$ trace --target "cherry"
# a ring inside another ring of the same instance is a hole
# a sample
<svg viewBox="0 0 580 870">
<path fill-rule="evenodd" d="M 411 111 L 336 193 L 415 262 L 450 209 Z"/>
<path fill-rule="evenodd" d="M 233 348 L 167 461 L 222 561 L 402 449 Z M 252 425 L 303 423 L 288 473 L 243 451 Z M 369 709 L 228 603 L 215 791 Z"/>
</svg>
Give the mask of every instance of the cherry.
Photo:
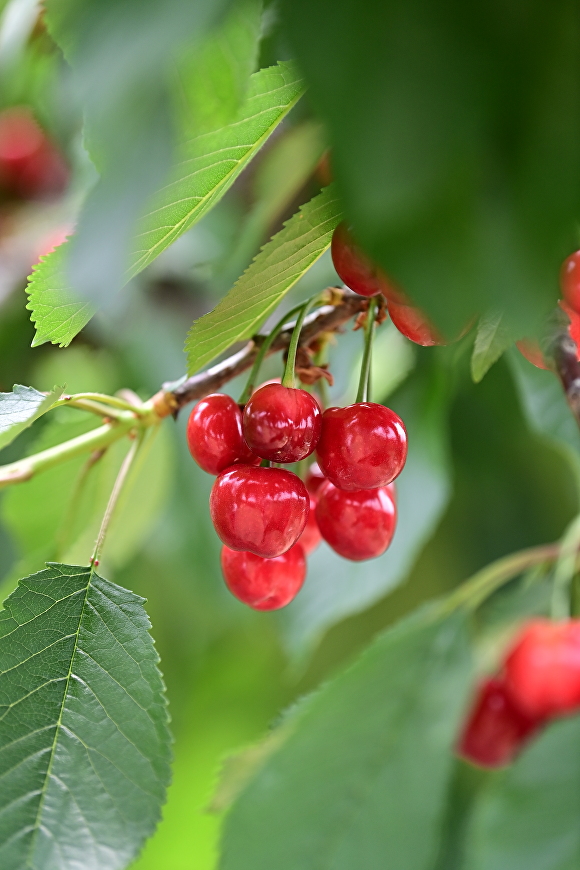
<svg viewBox="0 0 580 870">
<path fill-rule="evenodd" d="M 560 283 L 563 295 L 565 300 L 568 304 L 576 313 L 580 314 L 580 251 L 576 251 L 567 258 L 562 265 L 560 273 Z"/>
<path fill-rule="evenodd" d="M 335 229 L 332 237 L 331 252 L 334 268 L 343 282 L 352 290 L 361 295 L 369 297 L 382 293 L 386 295 L 390 292 L 391 285 L 387 277 L 358 246 L 353 239 L 346 223 L 342 222 Z"/>
<path fill-rule="evenodd" d="M 314 461 L 309 467 L 305 482 L 306 487 L 309 493 L 315 496 L 317 495 L 319 489 L 326 480 L 326 478 L 322 472 L 318 463 Z"/>
<path fill-rule="evenodd" d="M 264 558 L 249 552 L 236 551 L 224 546 L 221 553 L 221 565 L 227 587 L 239 600 L 257 610 L 265 611 L 282 608 L 292 601 L 303 585 L 306 573 L 306 564 L 303 549 L 299 544 L 295 544 L 286 552 L 274 558 Z"/>
<path fill-rule="evenodd" d="M 424 313 L 418 308 L 411 305 L 401 297 L 395 298 L 390 294 L 387 303 L 388 311 L 392 321 L 397 330 L 413 342 L 423 346 L 442 345 L 446 343 Z"/>
<path fill-rule="evenodd" d="M 322 537 L 338 554 L 350 560 L 361 561 L 379 556 L 386 550 L 392 539 L 396 524 L 396 508 L 391 494 L 386 487 L 347 492 L 336 487 L 328 481 L 320 488 L 316 510 L 316 518 Z"/>
<path fill-rule="evenodd" d="M 61 193 L 68 180 L 68 171 L 62 156 L 37 123 L 29 109 L 25 107 L 15 107 L 6 110 L 0 114 L 0 180 L 5 190 L 11 194 L 26 198 L 34 198 Z"/>
<path fill-rule="evenodd" d="M 286 387 L 280 384 L 272 383 L 260 388 L 252 395 L 244 409 L 243 418 L 243 432 L 245 440 L 252 451 L 263 458 L 275 462 L 286 463 L 298 461 L 310 455 L 316 447 L 320 436 L 322 412 L 316 399 L 305 390 Z"/>
<path fill-rule="evenodd" d="M 316 549 L 320 543 L 322 538 L 316 519 L 315 512 L 317 501 L 310 493 L 310 510 L 307 522 L 303 532 L 299 539 L 299 543 L 303 548 L 305 555 L 308 555 Z"/>
<path fill-rule="evenodd" d="M 391 410 L 379 404 L 364 402 L 340 408 L 328 408 L 322 416 L 322 430 L 317 449 L 318 463 L 323 474 L 339 488 L 346 490 L 372 489 L 386 485 L 396 478 L 404 466 L 407 453 L 407 434 L 402 420 Z"/>
<path fill-rule="evenodd" d="M 216 475 L 225 469 L 237 463 L 256 465 L 260 463 L 260 458 L 254 455 L 245 443 L 242 433 L 242 413 L 240 408 L 232 398 L 224 394 L 215 393 L 210 395 L 199 401 L 191 413 L 187 427 L 187 441 L 191 454 L 200 467 L 206 472 Z"/>
<path fill-rule="evenodd" d="M 303 482 L 293 473 L 283 469 L 255 467 L 240 465 L 225 470 L 217 478 L 210 494 L 210 512 L 218 537 L 231 549 L 251 552 L 266 558 L 271 558 L 284 554 L 298 540 L 307 522 L 309 509 L 309 497 Z"/>
<path fill-rule="evenodd" d="M 458 753 L 467 760 L 479 766 L 492 768 L 502 766 L 510 763 L 529 738 L 537 731 L 541 724 L 538 720 L 530 717 L 516 706 L 504 682 L 497 677 L 483 682 L 478 691 L 457 746 Z"/>
<path fill-rule="evenodd" d="M 543 353 L 538 342 L 534 339 L 529 338 L 525 338 L 516 342 L 516 346 L 521 354 L 527 360 L 533 365 L 538 368 L 546 370 L 548 369 Z"/>
<path fill-rule="evenodd" d="M 571 620 L 556 623 L 546 619 L 538 619 L 530 622 L 524 627 L 507 657 L 505 665 L 506 683 L 516 704 L 531 717 L 540 718 L 564 715 L 580 708 L 580 620 Z"/>
<path fill-rule="evenodd" d="M 576 345 L 577 353 L 577 359 L 580 360 L 580 314 L 576 312 L 573 308 L 564 301 L 560 301 L 559 304 L 560 308 L 565 312 L 570 322 L 568 328 L 568 333 Z"/>
</svg>

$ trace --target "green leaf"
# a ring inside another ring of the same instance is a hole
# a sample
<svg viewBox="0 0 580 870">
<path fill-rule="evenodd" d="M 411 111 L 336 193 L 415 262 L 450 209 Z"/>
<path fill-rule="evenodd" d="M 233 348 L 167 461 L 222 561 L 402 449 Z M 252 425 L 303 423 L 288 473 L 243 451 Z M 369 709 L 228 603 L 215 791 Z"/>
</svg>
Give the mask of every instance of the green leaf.
<svg viewBox="0 0 580 870">
<path fill-rule="evenodd" d="M 304 90 L 302 81 L 291 63 L 281 63 L 274 67 L 262 70 L 252 75 L 246 99 L 235 121 L 225 127 L 190 140 L 181 147 L 179 162 L 172 171 L 169 183 L 150 201 L 147 212 L 139 222 L 126 280 L 137 274 L 214 206 L 225 193 L 301 96 Z M 65 347 L 95 314 L 95 306 L 76 297 L 65 276 L 65 268 L 69 241 L 48 255 L 34 271 L 28 286 L 29 301 L 27 306 L 32 312 L 31 318 L 36 326 L 35 345 L 50 341 Z"/>
<path fill-rule="evenodd" d="M 187 337 L 188 371 L 192 374 L 234 343 L 251 337 L 260 325 L 278 305 L 284 296 L 329 247 L 334 229 L 341 219 L 341 207 L 334 188 L 330 186 L 304 205 L 262 249 L 248 268 L 214 310 L 194 323 Z"/>
<path fill-rule="evenodd" d="M 459 614 L 439 622 L 428 609 L 381 635 L 353 666 L 300 706 L 284 726 L 290 732 L 284 744 L 268 759 L 226 818 L 220 870 L 255 870 L 259 868 L 290 869 L 324 867 L 330 870 L 389 867 L 399 870 L 427 870 L 432 866 L 453 762 L 452 747 L 467 692 L 471 668 L 465 617 Z"/>
<path fill-rule="evenodd" d="M 580 719 L 576 717 L 549 727 L 546 733 L 531 745 L 513 766 L 494 776 L 476 806 L 467 843 L 465 870 L 571 870 L 576 870 L 580 864 L 580 757 L 578 750 L 580 742 Z"/>
<path fill-rule="evenodd" d="M 157 825 L 169 778 L 170 738 L 163 684 L 142 598 L 99 577 L 91 568 L 52 564 L 46 570 L 22 580 L 0 614 L 0 861 L 3 870 L 34 868 L 113 870 L 127 866 Z"/>
<path fill-rule="evenodd" d="M 13 391 L 9 393 L 0 393 L 0 449 L 11 443 L 22 431 L 30 426 L 37 419 L 49 410 L 60 397 L 62 393 L 62 387 L 56 387 L 47 395 L 39 392 L 33 388 L 20 385 L 14 385 Z"/>
<path fill-rule="evenodd" d="M 369 607 L 404 580 L 421 550 L 432 534 L 446 507 L 451 491 L 448 452 L 447 411 L 450 398 L 449 388 L 450 380 L 445 370 L 432 355 L 423 370 L 405 384 L 389 403 L 405 422 L 409 435 L 409 449 L 405 468 L 396 482 L 398 511 L 397 529 L 392 544 L 381 558 L 353 564 L 342 559 L 323 542 L 309 558 L 309 578 L 298 596 L 280 615 L 288 648 L 295 657 L 301 658 L 310 652 L 328 628 L 345 618 Z"/>
<path fill-rule="evenodd" d="M 479 383 L 491 367 L 501 356 L 513 340 L 510 330 L 506 328 L 502 313 L 495 311 L 483 316 L 479 323 L 471 360 L 471 368 L 472 378 L 475 383 Z"/>
</svg>

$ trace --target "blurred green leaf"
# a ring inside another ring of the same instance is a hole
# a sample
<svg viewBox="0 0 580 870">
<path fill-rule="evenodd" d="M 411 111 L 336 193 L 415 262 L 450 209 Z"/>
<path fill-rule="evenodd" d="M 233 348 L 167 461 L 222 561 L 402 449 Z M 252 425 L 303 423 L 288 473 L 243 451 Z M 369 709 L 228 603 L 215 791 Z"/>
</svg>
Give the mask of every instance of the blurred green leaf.
<svg viewBox="0 0 580 870">
<path fill-rule="evenodd" d="M 57 386 L 47 395 L 39 392 L 33 388 L 20 385 L 14 385 L 13 391 L 9 393 L 0 393 L 0 450 L 12 442 L 22 431 L 30 426 L 37 419 L 49 410 L 62 394 L 63 388 Z"/>
<path fill-rule="evenodd" d="M 3 870 L 21 870 L 24 866 L 72 870 L 77 867 L 97 870 L 119 870 L 134 858 L 158 822 L 169 779 L 170 743 L 164 688 L 142 598 L 97 576 L 93 569 L 54 564 L 42 572 L 22 580 L 0 614 L 0 692 L 2 716 L 0 720 L 0 862 Z"/>
<path fill-rule="evenodd" d="M 513 766 L 494 776 L 477 803 L 467 843 L 465 870 L 574 870 L 580 863 L 580 757 L 578 750 L 580 739 L 580 719 L 576 717 L 553 725 L 538 740 L 531 744 Z"/>
<path fill-rule="evenodd" d="M 575 474 L 578 488 L 580 488 L 580 433 L 564 397 L 563 391 L 557 377 L 553 372 L 537 368 L 527 361 L 514 346 L 508 356 L 510 366 L 518 391 L 524 412 L 531 429 L 549 440 L 558 450 L 564 454 Z"/>
<path fill-rule="evenodd" d="M 404 470 L 396 481 L 398 518 L 396 533 L 387 553 L 377 559 L 359 563 L 351 563 L 341 558 L 324 543 L 309 557 L 309 568 L 307 580 L 299 595 L 280 615 L 287 644 L 294 656 L 301 657 L 309 652 L 328 628 L 345 618 L 370 606 L 403 581 L 421 550 L 433 532 L 446 507 L 450 494 L 447 423 L 447 413 L 450 396 L 448 375 L 435 361 L 400 389 L 391 405 L 406 423 L 409 439 L 408 455 Z"/>
<path fill-rule="evenodd" d="M 225 822 L 221 870 L 254 870 L 259 867 L 287 870 L 319 866 L 321 859 L 333 870 L 350 870 L 354 867 L 395 867 L 399 870 L 428 870 L 434 858 L 453 759 L 451 749 L 468 686 L 471 666 L 464 616 L 457 615 L 439 622 L 428 609 L 381 635 L 349 669 L 300 706 L 288 723 L 289 735 L 283 746 L 270 757 L 234 806 Z"/>
<path fill-rule="evenodd" d="M 565 256 L 577 247 L 577 216 L 580 210 L 580 76 L 577 61 L 580 22 L 567 0 L 529 5 L 426 4 L 420 0 L 370 0 L 362 4 L 356 0 L 282 0 L 284 30 L 309 85 L 311 102 L 329 132 L 334 175 L 348 216 L 362 245 L 449 336 L 456 334 L 473 315 L 489 310 L 503 310 L 507 325 L 529 335 L 556 301 L 559 267 Z"/>
<path fill-rule="evenodd" d="M 192 374 L 234 343 L 249 338 L 278 305 L 284 296 L 329 247 L 333 231 L 341 217 L 340 204 L 331 185 L 302 207 L 262 249 L 245 272 L 213 311 L 196 321 L 189 332 L 186 344 L 188 356 L 188 372 Z"/>
<path fill-rule="evenodd" d="M 150 201 L 148 214 L 141 218 L 137 230 L 136 246 L 131 255 L 126 280 L 137 274 L 214 206 L 229 188 L 302 94 L 303 84 L 292 64 L 282 63 L 277 66 L 259 71 L 252 76 L 246 99 L 236 121 L 226 127 L 190 140 L 184 144 L 179 162 L 173 169 L 169 183 Z M 65 276 L 68 242 L 48 256 L 35 269 L 28 285 L 29 305 L 37 332 L 34 345 L 50 341 L 65 347 L 95 313 L 94 306 L 76 297 Z"/>
<path fill-rule="evenodd" d="M 474 383 L 480 382 L 491 367 L 501 356 L 514 339 L 510 330 L 506 329 L 501 312 L 490 312 L 481 319 L 478 325 L 476 337 L 471 360 L 471 371 Z"/>
</svg>

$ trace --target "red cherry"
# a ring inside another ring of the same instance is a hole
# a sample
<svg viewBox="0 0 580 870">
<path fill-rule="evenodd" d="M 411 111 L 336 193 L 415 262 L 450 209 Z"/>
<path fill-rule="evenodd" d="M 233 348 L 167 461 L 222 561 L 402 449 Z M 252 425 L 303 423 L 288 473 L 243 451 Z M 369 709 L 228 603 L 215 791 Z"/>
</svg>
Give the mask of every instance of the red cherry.
<svg viewBox="0 0 580 870">
<path fill-rule="evenodd" d="M 307 522 L 309 509 L 309 496 L 303 483 L 294 473 L 281 469 L 239 465 L 227 469 L 218 476 L 213 486 L 210 497 L 210 512 L 218 537 L 231 549 L 251 552 L 266 558 L 273 558 L 286 552 L 298 540 Z"/>
<path fill-rule="evenodd" d="M 571 620 L 564 622 L 554 622 L 544 619 L 538 619 L 528 623 L 522 630 L 506 660 L 505 667 L 506 683 L 516 704 L 531 717 L 540 718 L 564 715 L 580 708 L 580 620 Z"/>
<path fill-rule="evenodd" d="M 314 461 L 309 467 L 305 482 L 306 487 L 309 493 L 316 496 L 321 486 L 326 480 L 326 478 L 322 472 L 318 463 Z"/>
<path fill-rule="evenodd" d="M 525 338 L 516 342 L 516 346 L 525 359 L 529 361 L 533 365 L 538 368 L 546 370 L 548 369 L 542 351 L 538 342 L 534 339 L 529 338 Z"/>
<path fill-rule="evenodd" d="M 560 273 L 560 283 L 563 295 L 565 300 L 574 311 L 580 314 L 580 251 L 576 251 L 567 258 L 562 265 Z"/>
<path fill-rule="evenodd" d="M 226 584 L 234 596 L 254 609 L 264 611 L 282 608 L 292 601 L 303 585 L 306 573 L 306 564 L 302 547 L 296 543 L 285 553 L 273 558 L 264 558 L 249 552 L 236 551 L 224 546 L 221 555 L 221 565 Z"/>
<path fill-rule="evenodd" d="M 568 328 L 568 333 L 576 345 L 577 353 L 577 358 L 580 362 L 580 314 L 575 311 L 570 305 L 563 301 L 559 301 L 559 306 L 566 314 L 570 322 Z"/>
<path fill-rule="evenodd" d="M 392 539 L 396 524 L 396 508 L 392 497 L 386 487 L 345 492 L 328 481 L 320 488 L 316 510 L 316 518 L 322 537 L 342 557 L 355 561 L 361 561 L 379 556 L 386 550 Z"/>
<path fill-rule="evenodd" d="M 41 197 L 61 193 L 68 180 L 68 170 L 60 153 L 39 126 L 28 108 L 24 107 L 15 107 L 0 113 L 0 180 L 5 189 L 11 194 L 27 198 Z"/>
<path fill-rule="evenodd" d="M 299 539 L 299 543 L 303 548 L 305 555 L 308 555 L 316 549 L 320 543 L 322 538 L 316 519 L 315 512 L 317 500 L 310 494 L 310 510 L 307 522 L 303 532 Z"/>
<path fill-rule="evenodd" d="M 305 390 L 288 388 L 276 383 L 265 385 L 253 394 L 245 407 L 243 415 L 243 432 L 245 440 L 252 451 L 263 458 L 275 462 L 286 463 L 298 461 L 310 455 L 316 447 L 320 436 L 322 412 L 316 399 Z"/>
<path fill-rule="evenodd" d="M 400 301 L 389 296 L 387 303 L 388 311 L 392 321 L 397 330 L 413 342 L 423 346 L 445 345 L 445 341 L 443 339 L 424 313 L 420 309 L 409 304 L 405 301 Z"/>
<path fill-rule="evenodd" d="M 540 728 L 541 722 L 528 716 L 515 705 L 502 679 L 487 679 L 479 688 L 459 741 L 457 749 L 458 753 L 469 761 L 479 766 L 493 768 L 509 764 L 527 741 Z"/>
<path fill-rule="evenodd" d="M 343 222 L 338 225 L 334 231 L 331 244 L 331 252 L 334 268 L 343 282 L 352 290 L 361 295 L 369 297 L 380 293 L 388 294 L 391 288 L 391 284 L 384 273 L 358 246 L 354 241 L 346 224 Z"/>
<path fill-rule="evenodd" d="M 407 433 L 402 420 L 391 410 L 381 405 L 367 402 L 354 404 L 343 408 L 328 408 L 322 416 L 322 430 L 317 449 L 318 463 L 323 474 L 339 488 L 346 490 L 372 489 L 389 484 L 402 471 L 407 455 Z"/>
<path fill-rule="evenodd" d="M 191 413 L 187 427 L 187 441 L 192 457 L 204 471 L 216 475 L 225 469 L 237 463 L 256 465 L 260 463 L 260 458 L 254 455 L 247 446 L 242 435 L 242 413 L 240 408 L 232 398 L 224 394 L 211 394 L 198 402 Z"/>
</svg>

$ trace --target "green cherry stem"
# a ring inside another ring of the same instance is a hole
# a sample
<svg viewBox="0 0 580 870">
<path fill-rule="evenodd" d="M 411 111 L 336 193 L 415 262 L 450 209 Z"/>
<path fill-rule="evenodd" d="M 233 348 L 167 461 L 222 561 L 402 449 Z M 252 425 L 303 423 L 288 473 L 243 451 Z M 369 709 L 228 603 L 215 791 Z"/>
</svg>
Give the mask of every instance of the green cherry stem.
<svg viewBox="0 0 580 870">
<path fill-rule="evenodd" d="M 376 297 L 371 297 L 369 300 L 364 336 L 364 349 L 359 382 L 358 390 L 356 398 L 357 403 L 369 401 L 370 395 L 370 382 L 371 372 L 372 350 L 377 303 Z"/>
<path fill-rule="evenodd" d="M 282 381 L 282 386 L 290 388 L 296 388 L 295 364 L 296 360 L 296 356 L 300 335 L 305 318 L 313 306 L 321 299 L 318 293 L 302 305 L 297 321 L 291 336 L 285 369 Z"/>
<path fill-rule="evenodd" d="M 253 391 L 261 365 L 273 342 L 289 320 L 301 311 L 303 304 L 294 307 L 281 318 L 261 344 L 243 392 L 238 400 L 238 404 L 245 405 L 248 401 Z"/>
<path fill-rule="evenodd" d="M 577 516 L 570 524 L 564 534 L 558 559 L 555 566 L 552 592 L 551 609 L 551 615 L 554 620 L 564 620 L 569 618 L 571 614 L 571 583 L 577 568 L 577 559 L 580 546 L 580 516 Z"/>
</svg>

